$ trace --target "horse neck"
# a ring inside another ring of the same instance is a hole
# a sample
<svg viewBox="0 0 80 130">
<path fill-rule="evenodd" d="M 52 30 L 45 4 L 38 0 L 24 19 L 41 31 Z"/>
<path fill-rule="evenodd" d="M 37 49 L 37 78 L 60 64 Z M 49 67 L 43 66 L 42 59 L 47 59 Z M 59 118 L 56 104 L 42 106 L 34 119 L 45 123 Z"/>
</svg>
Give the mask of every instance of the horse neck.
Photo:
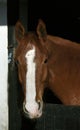
<svg viewBox="0 0 80 130">
<path fill-rule="evenodd" d="M 75 72 L 75 76 L 76 82 L 78 81 L 79 83 L 79 80 L 76 79 L 77 76 L 76 73 L 77 72 L 80 70 L 76 68 L 76 72 L 75 70 L 74 72 L 75 64 L 79 69 L 80 62 L 78 61 L 76 64 L 76 58 L 72 58 L 72 60 L 70 60 L 71 57 L 75 57 L 75 56 L 79 59 L 80 59 L 80 46 L 79 44 L 75 44 L 74 42 L 60 38 L 51 36 L 48 36 L 47 39 L 46 46 L 47 46 L 49 58 L 48 59 L 48 69 L 49 85 L 48 85 L 53 92 L 58 96 L 61 101 L 65 102 L 65 104 L 69 104 L 69 103 L 66 97 L 68 97 L 69 101 L 72 97 L 71 97 L 72 95 L 70 94 L 73 94 L 73 90 L 72 93 L 68 94 L 69 92 L 69 86 L 71 90 L 72 90 L 73 85 L 75 90 L 75 84 L 72 84 L 72 86 L 70 86 L 68 81 L 66 80 L 69 75 L 71 75 L 72 77 L 70 83 L 73 83 L 73 74 Z M 63 80 L 65 83 L 65 88 L 64 90 Z M 72 74 L 72 75 L 70 74 L 69 70 L 71 70 Z M 69 68 L 69 69 L 68 71 L 67 64 Z M 66 67 L 67 69 L 65 72 Z M 65 79 L 64 77 L 65 75 Z"/>
<path fill-rule="evenodd" d="M 70 40 L 59 37 L 50 35 L 47 35 L 47 39 L 53 43 L 51 44 L 54 44 L 60 46 L 70 47 L 75 49 L 79 49 L 78 48 L 80 49 L 80 45 L 79 46 L 80 43 L 75 42 Z"/>
<path fill-rule="evenodd" d="M 46 46 L 48 51 L 48 55 L 52 56 L 51 55 L 53 56 L 56 55 L 54 54 L 59 55 L 60 51 L 61 53 L 65 51 L 64 50 L 68 53 L 69 50 L 73 52 L 73 53 L 76 52 L 74 53 L 78 52 L 79 54 L 80 50 L 80 44 L 77 43 L 66 39 L 55 36 L 49 35 L 47 35 L 47 39 Z M 56 52 L 57 52 L 57 53 L 56 54 Z"/>
</svg>

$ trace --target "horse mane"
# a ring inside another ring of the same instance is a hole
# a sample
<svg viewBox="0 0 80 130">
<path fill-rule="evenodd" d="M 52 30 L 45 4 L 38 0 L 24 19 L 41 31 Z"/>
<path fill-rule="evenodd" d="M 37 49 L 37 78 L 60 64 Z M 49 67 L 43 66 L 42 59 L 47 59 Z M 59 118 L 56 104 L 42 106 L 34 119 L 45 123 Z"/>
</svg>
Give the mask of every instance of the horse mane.
<svg viewBox="0 0 80 130">
<path fill-rule="evenodd" d="M 80 48 L 80 47 L 79 43 L 73 41 L 63 38 L 56 36 L 51 35 L 47 35 L 47 39 L 48 39 L 52 41 L 56 44 L 66 46 L 77 48 L 77 49 Z"/>
</svg>

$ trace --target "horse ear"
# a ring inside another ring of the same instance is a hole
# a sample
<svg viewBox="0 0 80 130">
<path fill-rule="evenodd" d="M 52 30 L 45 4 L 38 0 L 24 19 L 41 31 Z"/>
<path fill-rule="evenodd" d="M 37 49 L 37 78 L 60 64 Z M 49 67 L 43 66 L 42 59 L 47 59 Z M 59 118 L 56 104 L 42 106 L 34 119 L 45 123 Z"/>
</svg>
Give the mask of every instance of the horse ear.
<svg viewBox="0 0 80 130">
<path fill-rule="evenodd" d="M 46 26 L 44 22 L 40 19 L 39 20 L 37 27 L 37 33 L 39 37 L 39 39 L 44 40 L 46 40 L 47 35 Z"/>
<path fill-rule="evenodd" d="M 19 21 L 18 21 L 15 26 L 15 36 L 17 41 L 20 42 L 20 40 L 24 37 L 25 33 L 25 30 L 21 22 Z"/>
</svg>

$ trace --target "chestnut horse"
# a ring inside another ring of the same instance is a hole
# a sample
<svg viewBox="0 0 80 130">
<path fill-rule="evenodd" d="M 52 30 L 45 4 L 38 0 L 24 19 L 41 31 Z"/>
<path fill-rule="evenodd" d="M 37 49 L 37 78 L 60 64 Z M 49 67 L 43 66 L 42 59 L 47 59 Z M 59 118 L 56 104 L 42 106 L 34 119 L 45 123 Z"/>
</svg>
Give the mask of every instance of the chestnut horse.
<svg viewBox="0 0 80 130">
<path fill-rule="evenodd" d="M 15 58 L 18 64 L 18 73 L 20 82 L 22 86 L 24 95 L 23 106 L 23 110 L 25 114 L 26 115 L 30 118 L 37 118 L 41 116 L 42 114 L 43 105 L 43 101 L 42 96 L 43 98 L 44 89 L 47 87 L 53 91 L 56 96 L 61 100 L 64 105 L 80 105 L 80 45 L 77 43 L 59 37 L 53 36 L 47 34 L 46 27 L 45 23 L 41 20 L 39 20 L 39 22 L 37 26 L 36 33 L 30 32 L 26 33 L 24 28 L 20 21 L 17 22 L 15 26 L 15 34 L 18 45 L 16 49 Z"/>
</svg>

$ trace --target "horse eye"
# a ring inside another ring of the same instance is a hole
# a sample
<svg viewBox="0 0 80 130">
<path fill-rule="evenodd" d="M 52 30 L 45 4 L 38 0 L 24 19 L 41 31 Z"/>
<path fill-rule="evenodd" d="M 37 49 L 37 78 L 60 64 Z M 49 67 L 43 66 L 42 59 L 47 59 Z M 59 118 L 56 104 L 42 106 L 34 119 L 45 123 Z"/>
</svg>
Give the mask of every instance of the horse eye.
<svg viewBox="0 0 80 130">
<path fill-rule="evenodd" d="M 49 59 L 45 59 L 44 63 L 46 64 L 48 60 Z"/>
</svg>

